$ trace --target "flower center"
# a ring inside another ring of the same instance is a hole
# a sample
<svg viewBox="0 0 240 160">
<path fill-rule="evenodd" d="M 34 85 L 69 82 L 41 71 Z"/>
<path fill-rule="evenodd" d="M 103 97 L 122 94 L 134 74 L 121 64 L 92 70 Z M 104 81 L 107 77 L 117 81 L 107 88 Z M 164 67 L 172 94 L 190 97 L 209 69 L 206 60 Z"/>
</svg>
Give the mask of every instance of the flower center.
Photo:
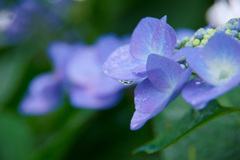
<svg viewBox="0 0 240 160">
<path fill-rule="evenodd" d="M 225 70 L 223 70 L 220 72 L 219 79 L 225 79 L 229 77 L 229 72 Z"/>
</svg>

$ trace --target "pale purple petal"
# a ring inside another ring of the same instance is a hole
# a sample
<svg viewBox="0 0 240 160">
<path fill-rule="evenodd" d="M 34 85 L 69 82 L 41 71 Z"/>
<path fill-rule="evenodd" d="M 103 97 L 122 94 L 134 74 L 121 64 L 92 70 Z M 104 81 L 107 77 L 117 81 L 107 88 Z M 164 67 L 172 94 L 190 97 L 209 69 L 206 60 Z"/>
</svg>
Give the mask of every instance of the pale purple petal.
<svg viewBox="0 0 240 160">
<path fill-rule="evenodd" d="M 167 106 L 168 102 L 170 98 L 171 93 L 164 93 L 159 90 L 147 79 L 146 79 L 138 85 L 135 90 L 135 106 L 136 110 L 132 118 L 131 123 L 131 130 L 136 130 L 142 127 L 147 121 L 153 117 Z"/>
<path fill-rule="evenodd" d="M 185 55 L 183 54 L 181 50 L 176 50 L 170 58 L 175 61 L 177 61 L 181 60 L 185 58 Z"/>
<path fill-rule="evenodd" d="M 25 97 L 20 104 L 19 109 L 19 110 L 22 114 L 31 115 L 39 115 L 48 113 L 54 110 L 61 104 L 62 96 L 62 89 L 61 84 L 59 80 L 56 76 L 50 73 L 46 73 L 40 75 L 33 79 L 29 86 L 28 91 Z"/>
<path fill-rule="evenodd" d="M 89 88 L 88 89 L 90 94 L 93 96 L 103 97 L 116 94 L 118 92 L 122 89 L 126 87 L 127 86 L 123 84 L 118 81 L 115 80 L 103 74 L 102 75 L 102 76 L 97 79 L 94 85 L 93 83 L 92 86 Z"/>
<path fill-rule="evenodd" d="M 104 73 L 105 74 L 113 78 L 118 80 L 129 81 L 138 79 L 142 78 L 142 76 L 141 74 L 139 75 L 135 73 L 134 74 L 134 69 L 145 63 L 145 61 L 135 60 L 137 59 L 133 58 L 129 51 L 129 45 L 124 45 L 116 50 L 111 54 L 107 60 L 103 65 L 103 69 Z"/>
<path fill-rule="evenodd" d="M 185 55 L 187 59 L 187 61 L 191 68 L 203 79 L 208 83 L 212 85 L 218 85 L 224 83 L 238 74 L 240 69 L 240 64 L 239 66 L 240 59 L 240 55 L 239 53 L 240 47 L 239 43 L 228 35 L 227 35 L 223 33 L 216 33 L 209 41 L 205 47 L 203 48 L 183 48 L 182 51 Z"/>
<path fill-rule="evenodd" d="M 51 99 L 47 98 L 43 95 L 38 95 L 40 96 L 28 96 L 24 98 L 20 104 L 19 108 L 19 112 L 24 115 L 41 115 L 49 113 L 53 111 L 58 108 L 59 104 L 60 106 L 59 99 Z"/>
<path fill-rule="evenodd" d="M 240 64 L 239 66 L 240 58 L 240 52 L 239 54 L 240 49 L 240 45 L 238 41 L 234 39 L 230 36 L 223 33 L 216 33 L 209 41 L 204 50 L 203 55 L 203 59 L 207 66 L 212 69 L 216 71 L 220 69 L 228 69 L 232 71 L 233 72 L 239 72 L 240 70 Z"/>
<path fill-rule="evenodd" d="M 104 109 L 115 106 L 119 101 L 121 97 L 121 96 L 118 92 L 117 94 L 113 94 L 103 97 L 98 97 L 91 94 L 92 93 L 87 90 L 79 87 L 73 87 L 70 92 L 69 95 L 70 101 L 73 106 L 77 108 L 95 109 Z"/>
<path fill-rule="evenodd" d="M 119 38 L 114 34 L 105 34 L 97 39 L 96 44 L 97 55 L 99 58 L 100 63 L 103 63 L 108 57 L 111 53 L 119 47 L 123 45 L 128 44 L 130 40 L 129 40 L 130 38 L 121 39 Z"/>
<path fill-rule="evenodd" d="M 131 130 L 136 130 L 140 128 L 150 119 L 160 112 L 172 101 L 179 95 L 182 88 L 191 75 L 191 70 L 189 69 L 187 70 L 181 74 L 177 83 L 171 92 L 162 92 L 157 88 L 153 85 L 149 79 L 146 79 L 137 86 L 135 90 L 135 106 L 136 110 L 131 121 Z"/>
<path fill-rule="evenodd" d="M 60 82 L 58 78 L 54 74 L 50 73 L 43 73 L 39 75 L 34 78 L 31 82 L 28 89 L 29 93 L 33 95 L 43 94 L 47 94 L 45 93 L 50 91 L 53 87 L 53 89 L 59 86 L 60 86 Z"/>
<path fill-rule="evenodd" d="M 160 21 L 156 30 L 154 33 L 153 38 L 151 44 L 153 52 L 150 53 L 153 53 L 158 54 L 163 56 L 170 57 L 172 56 L 174 48 L 175 48 L 176 40 L 176 34 L 174 30 L 171 26 L 166 23 L 166 16 L 164 16 Z"/>
<path fill-rule="evenodd" d="M 216 74 L 213 70 L 209 70 L 208 66 L 203 62 L 202 58 L 202 54 L 204 50 L 203 48 L 196 48 L 186 47 L 182 49 L 181 48 L 181 52 L 186 56 L 186 59 L 188 64 L 194 72 L 195 72 L 207 82 L 211 84 L 215 84 L 216 83 L 214 79 L 214 74 Z"/>
<path fill-rule="evenodd" d="M 130 46 L 130 52 L 134 58 L 138 59 L 139 60 L 147 60 L 148 55 L 153 52 L 151 44 L 152 43 L 152 39 L 157 28 L 159 24 L 160 20 L 155 18 L 147 17 L 145 18 L 144 18 L 139 22 L 137 26 L 133 32 L 131 39 Z"/>
<path fill-rule="evenodd" d="M 90 86 L 96 83 L 96 79 L 97 81 L 100 77 L 102 73 L 101 72 L 101 66 L 96 54 L 95 48 L 91 47 L 84 47 L 86 48 L 80 47 L 75 51 L 75 55 L 70 59 L 68 64 L 66 68 L 66 75 L 68 80 L 72 83 L 76 85 Z"/>
<path fill-rule="evenodd" d="M 199 106 L 200 105 L 207 104 L 209 101 L 214 99 L 222 95 L 233 88 L 240 84 L 240 75 L 238 75 L 230 81 L 224 84 L 217 86 L 213 86 L 205 82 L 199 78 L 197 78 L 193 80 L 186 84 L 182 91 L 182 95 L 185 100 L 192 105 L 197 109 L 202 109 L 203 108 L 198 108 Z"/>
<path fill-rule="evenodd" d="M 75 48 L 76 47 L 65 42 L 57 41 L 56 42 L 52 42 L 48 47 L 47 51 L 51 61 L 52 61 L 54 70 L 59 76 L 64 77 L 66 72 L 65 69 L 69 59 L 73 56 Z"/>
<path fill-rule="evenodd" d="M 137 67 L 134 69 L 133 68 L 133 73 L 140 77 L 147 77 L 146 66 L 146 64 L 142 64 L 144 65 L 141 65 Z"/>
<path fill-rule="evenodd" d="M 152 54 L 148 57 L 147 66 L 147 72 L 148 78 L 152 83 L 155 87 L 157 87 L 160 91 L 164 92 L 168 92 L 173 89 L 176 85 L 181 75 L 184 71 L 180 66 L 179 64 L 174 61 L 170 59 L 159 55 L 153 54 Z"/>
</svg>

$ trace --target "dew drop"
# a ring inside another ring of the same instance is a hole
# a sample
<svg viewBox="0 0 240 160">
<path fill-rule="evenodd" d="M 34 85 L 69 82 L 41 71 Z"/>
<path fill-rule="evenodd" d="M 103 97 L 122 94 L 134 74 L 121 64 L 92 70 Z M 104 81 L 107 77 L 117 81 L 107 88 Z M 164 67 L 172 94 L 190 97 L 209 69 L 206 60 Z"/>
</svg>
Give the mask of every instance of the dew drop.
<svg viewBox="0 0 240 160">
<path fill-rule="evenodd" d="M 198 85 L 202 83 L 201 82 L 197 82 L 194 84 Z"/>
<path fill-rule="evenodd" d="M 133 83 L 133 79 L 132 81 L 125 81 L 119 80 L 119 82 L 125 85 L 128 85 Z"/>
</svg>

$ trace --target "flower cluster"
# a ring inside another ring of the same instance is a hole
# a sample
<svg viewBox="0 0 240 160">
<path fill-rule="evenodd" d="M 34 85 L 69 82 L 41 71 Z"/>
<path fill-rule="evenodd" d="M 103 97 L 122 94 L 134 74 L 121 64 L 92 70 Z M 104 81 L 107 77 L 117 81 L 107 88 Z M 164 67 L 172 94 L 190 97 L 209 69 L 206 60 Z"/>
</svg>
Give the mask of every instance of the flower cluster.
<svg viewBox="0 0 240 160">
<path fill-rule="evenodd" d="M 197 109 L 203 109 L 209 101 L 225 93 L 240 83 L 240 55 L 239 30 L 240 26 L 239 19 L 231 19 L 225 26 L 214 28 L 211 25 L 200 29 L 189 39 L 184 38 L 177 42 L 176 38 L 176 34 L 172 27 L 166 21 L 166 15 L 161 20 L 148 17 L 141 20 L 133 32 L 130 43 L 120 47 L 114 51 L 103 65 L 104 73 L 109 76 L 118 80 L 129 81 L 136 80 L 140 81 L 135 90 L 135 106 L 136 110 L 131 121 L 131 129 L 134 130 L 141 128 L 146 122 L 161 111 L 181 93 L 185 100 Z M 191 76 L 192 72 L 194 76 Z"/>
<path fill-rule="evenodd" d="M 90 46 L 81 43 L 69 44 L 65 42 L 53 42 L 48 48 L 48 54 L 53 64 L 53 72 L 45 73 L 39 75 L 33 79 L 29 86 L 28 91 L 20 104 L 19 109 L 22 114 L 31 115 L 37 115 L 49 113 L 60 106 L 66 92 L 69 96 L 70 102 L 73 106 L 78 108 L 99 109 L 107 108 L 115 105 L 121 97 L 120 90 L 126 86 L 104 75 L 101 71 L 101 66 L 110 53 L 118 47 L 128 42 L 128 38 L 119 39 L 118 37 L 112 34 L 108 34 L 99 38 L 95 44 Z"/>
<path fill-rule="evenodd" d="M 42 28 L 46 30 L 55 30 L 61 26 L 62 26 L 61 14 L 65 12 L 67 4 L 71 2 L 63 1 L 63 0 L 54 5 L 55 10 L 51 9 L 44 4 L 43 2 L 37 0 L 31 1 L 33 0 L 25 0 L 12 6 L 8 9 L 1 9 L 0 14 L 0 32 L 2 35 L 0 40 L 1 40 L 5 43 L 14 43 L 22 41 L 28 38 L 37 30 L 42 29 Z M 58 11 L 61 10 L 61 13 Z"/>
</svg>

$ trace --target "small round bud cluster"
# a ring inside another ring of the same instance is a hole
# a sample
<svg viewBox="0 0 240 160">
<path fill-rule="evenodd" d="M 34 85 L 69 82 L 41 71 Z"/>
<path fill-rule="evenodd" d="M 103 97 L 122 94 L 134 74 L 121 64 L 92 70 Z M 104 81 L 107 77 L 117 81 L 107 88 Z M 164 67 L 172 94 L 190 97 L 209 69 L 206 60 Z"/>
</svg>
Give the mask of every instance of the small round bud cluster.
<svg viewBox="0 0 240 160">
<path fill-rule="evenodd" d="M 229 20 L 224 26 L 225 30 L 226 29 L 225 33 L 232 36 L 233 37 L 238 40 L 240 40 L 240 18 L 236 18 Z"/>
<path fill-rule="evenodd" d="M 212 27 L 213 26 L 209 26 L 205 28 L 201 28 L 197 30 L 193 36 L 194 37 L 188 38 L 190 37 L 185 37 L 180 41 L 179 39 L 175 48 L 178 49 L 182 48 L 183 47 L 189 46 L 190 47 L 202 47 L 208 42 L 209 38 L 211 38 L 215 33 L 216 31 L 217 30 Z"/>
<path fill-rule="evenodd" d="M 206 26 L 208 27 L 198 29 L 195 33 L 191 38 L 187 37 L 185 37 L 181 40 L 178 40 L 176 45 L 175 48 L 176 49 L 180 49 L 183 47 L 204 47 L 207 43 L 208 41 L 215 33 L 220 32 L 224 32 L 229 35 L 230 35 L 234 38 L 240 41 L 240 18 L 236 18 L 228 21 L 224 26 L 220 26 L 216 28 L 213 28 L 213 26 Z"/>
</svg>

